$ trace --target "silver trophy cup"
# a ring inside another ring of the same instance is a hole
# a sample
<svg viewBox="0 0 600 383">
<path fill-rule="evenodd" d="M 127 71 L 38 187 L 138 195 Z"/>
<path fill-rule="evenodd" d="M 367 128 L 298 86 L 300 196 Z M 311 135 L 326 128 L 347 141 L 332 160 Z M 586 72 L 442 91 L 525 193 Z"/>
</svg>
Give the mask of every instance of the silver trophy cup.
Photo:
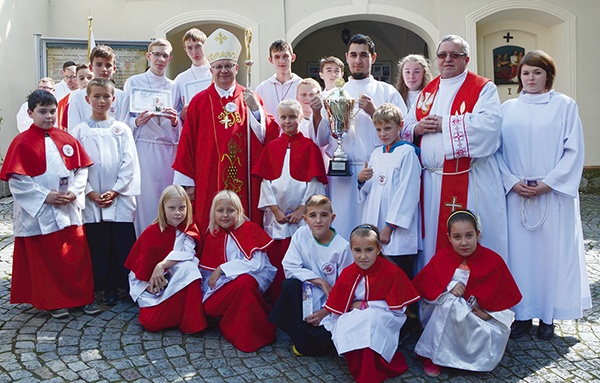
<svg viewBox="0 0 600 383">
<path fill-rule="evenodd" d="M 342 89 L 344 82 L 341 78 L 336 80 L 336 88 L 333 89 L 330 95 L 325 98 L 323 102 L 328 115 L 332 136 L 337 139 L 337 146 L 332 159 L 329 164 L 328 176 L 347 176 L 351 175 L 349 165 L 348 157 L 342 145 L 343 139 L 348 132 L 352 116 L 355 100 Z"/>
</svg>

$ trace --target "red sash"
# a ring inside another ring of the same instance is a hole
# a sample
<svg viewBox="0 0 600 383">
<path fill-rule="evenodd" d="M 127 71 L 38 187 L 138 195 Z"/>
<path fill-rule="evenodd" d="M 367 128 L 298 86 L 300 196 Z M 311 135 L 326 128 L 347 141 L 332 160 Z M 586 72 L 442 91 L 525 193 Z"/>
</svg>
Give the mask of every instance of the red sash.
<svg viewBox="0 0 600 383">
<path fill-rule="evenodd" d="M 447 230 L 446 223 L 450 214 L 456 210 L 466 209 L 467 205 L 470 161 L 468 140 L 464 118 L 467 113 L 471 113 L 478 99 L 484 85 L 490 80 L 468 71 L 465 81 L 456 94 L 451 107 L 451 115 L 449 119 L 449 125 L 452 148 L 456 158 L 444 161 L 438 220 L 437 240 L 436 251 L 451 245 L 446 236 Z M 417 100 L 415 112 L 417 121 L 428 116 L 438 91 L 440 80 L 439 75 L 425 87 Z"/>
</svg>

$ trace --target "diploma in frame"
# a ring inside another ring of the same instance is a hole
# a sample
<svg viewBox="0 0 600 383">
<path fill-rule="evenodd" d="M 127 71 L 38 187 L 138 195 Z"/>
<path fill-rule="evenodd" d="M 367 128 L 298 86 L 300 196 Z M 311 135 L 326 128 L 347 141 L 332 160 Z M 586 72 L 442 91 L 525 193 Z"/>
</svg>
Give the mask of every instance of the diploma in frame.
<svg viewBox="0 0 600 383">
<path fill-rule="evenodd" d="M 141 113 L 148 110 L 156 115 L 161 115 L 164 109 L 170 107 L 172 108 L 172 95 L 170 90 L 160 90 L 141 88 L 133 87 L 131 91 L 130 106 L 130 113 Z"/>
</svg>

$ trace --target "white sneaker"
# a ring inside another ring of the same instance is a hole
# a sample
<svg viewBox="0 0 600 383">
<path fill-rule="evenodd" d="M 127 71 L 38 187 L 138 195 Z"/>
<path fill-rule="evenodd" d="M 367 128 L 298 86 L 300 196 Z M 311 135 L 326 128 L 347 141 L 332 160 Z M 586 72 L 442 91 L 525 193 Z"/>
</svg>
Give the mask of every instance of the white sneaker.
<svg viewBox="0 0 600 383">
<path fill-rule="evenodd" d="M 92 303 L 85 305 L 83 309 L 84 313 L 88 314 L 89 315 L 94 315 L 100 313 L 102 310 L 99 305 L 95 302 L 92 302 Z"/>
<path fill-rule="evenodd" d="M 63 319 L 68 317 L 69 316 L 69 312 L 68 309 L 64 308 L 62 309 L 52 310 L 50 313 L 53 318 L 58 319 Z"/>
</svg>

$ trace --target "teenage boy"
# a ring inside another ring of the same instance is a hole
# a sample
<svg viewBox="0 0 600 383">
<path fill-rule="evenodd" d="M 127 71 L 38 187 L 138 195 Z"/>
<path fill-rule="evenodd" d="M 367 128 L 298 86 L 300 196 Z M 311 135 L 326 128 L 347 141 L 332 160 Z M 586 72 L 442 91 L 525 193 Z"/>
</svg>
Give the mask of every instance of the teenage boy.
<svg viewBox="0 0 600 383">
<path fill-rule="evenodd" d="M 344 71 L 344 65 L 342 61 L 338 58 L 334 56 L 329 56 L 321 59 L 320 62 L 319 77 L 323 80 L 324 84 L 324 89 L 326 92 L 331 90 L 335 87 L 334 83 L 336 79 L 343 77 Z"/>
<path fill-rule="evenodd" d="M 22 105 L 19 111 L 16 116 L 17 123 L 17 127 L 19 132 L 23 132 L 29 128 L 33 122 L 33 121 L 28 112 L 28 103 L 26 100 Z M 56 93 L 55 92 L 55 84 L 53 79 L 49 77 L 45 77 L 39 80 L 37 88 L 39 90 L 44 90 L 52 94 Z"/>
<path fill-rule="evenodd" d="M 54 95 L 58 102 L 64 97 L 74 91 L 78 89 L 78 86 L 76 78 L 76 68 L 77 64 L 72 61 L 66 61 L 63 65 L 62 70 L 62 74 L 63 78 L 55 87 L 55 91 Z"/>
<path fill-rule="evenodd" d="M 277 40 L 271 44 L 269 51 L 269 61 L 275 68 L 275 74 L 257 86 L 255 92 L 263 99 L 265 109 L 270 115 L 277 116 L 277 107 L 282 100 L 289 99 L 295 99 L 298 83 L 303 79 L 292 72 L 291 66 L 297 57 L 293 52 L 291 44 L 284 40 Z M 276 117 L 277 123 L 279 121 Z"/>
<path fill-rule="evenodd" d="M 98 45 L 91 50 L 90 57 L 90 66 L 93 73 L 94 77 L 99 77 L 111 79 L 116 70 L 116 58 L 112 48 L 104 45 Z M 70 97 L 68 112 L 67 111 L 68 118 L 67 125 L 69 131 L 80 123 L 85 121 L 92 113 L 91 106 L 86 102 L 86 90 L 78 90 L 73 92 Z M 126 122 L 129 115 L 129 96 L 119 89 L 115 89 L 115 100 L 109 111 L 109 116 L 118 121 Z"/>
<path fill-rule="evenodd" d="M 210 72 L 210 65 L 207 58 L 204 56 L 203 47 L 207 37 L 204 32 L 196 28 L 192 28 L 185 33 L 182 39 L 183 46 L 186 53 L 192 62 L 192 64 L 190 68 L 176 76 L 174 80 L 178 84 L 183 106 L 180 115 L 181 121 L 185 120 L 187 113 L 187 108 L 193 96 L 210 85 L 212 81 L 212 76 Z"/>
<path fill-rule="evenodd" d="M 172 47 L 169 41 L 160 38 L 150 42 L 146 56 L 150 63 L 150 69 L 143 73 L 131 77 L 125 82 L 124 89 L 130 96 L 133 88 L 141 88 L 150 91 L 169 91 L 171 107 L 165 104 L 161 111 L 151 110 L 146 110 L 140 113 L 131 113 L 128 123 L 133 132 L 141 168 L 141 192 L 137 197 L 137 207 L 135 223 L 136 233 L 138 237 L 147 226 L 151 224 L 158 214 L 158 201 L 163 190 L 169 185 L 173 183 L 174 170 L 171 166 L 175 158 L 180 131 L 182 126 L 178 114 L 182 107 L 179 89 L 176 83 L 165 76 L 165 71 L 172 58 Z"/>
</svg>

